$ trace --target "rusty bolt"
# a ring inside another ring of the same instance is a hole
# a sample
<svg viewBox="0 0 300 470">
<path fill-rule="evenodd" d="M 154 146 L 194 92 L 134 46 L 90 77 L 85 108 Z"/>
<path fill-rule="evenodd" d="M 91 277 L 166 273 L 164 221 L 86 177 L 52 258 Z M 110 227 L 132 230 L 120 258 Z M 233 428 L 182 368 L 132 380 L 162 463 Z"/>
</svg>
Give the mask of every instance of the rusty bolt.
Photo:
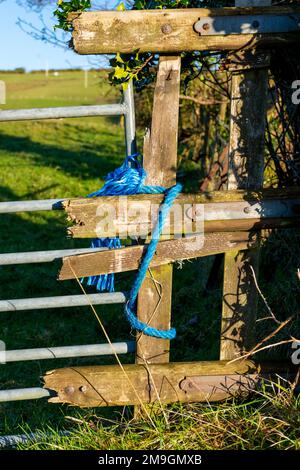
<svg viewBox="0 0 300 470">
<path fill-rule="evenodd" d="M 67 394 L 71 394 L 74 393 L 75 390 L 73 386 L 68 386 L 64 388 L 64 392 Z"/>
<path fill-rule="evenodd" d="M 205 31 L 207 31 L 211 28 L 210 27 L 209 23 L 204 23 L 202 27 Z"/>
<path fill-rule="evenodd" d="M 172 32 L 172 28 L 170 24 L 165 24 L 163 25 L 162 25 L 161 29 L 162 33 L 167 34 L 171 33 Z"/>
</svg>

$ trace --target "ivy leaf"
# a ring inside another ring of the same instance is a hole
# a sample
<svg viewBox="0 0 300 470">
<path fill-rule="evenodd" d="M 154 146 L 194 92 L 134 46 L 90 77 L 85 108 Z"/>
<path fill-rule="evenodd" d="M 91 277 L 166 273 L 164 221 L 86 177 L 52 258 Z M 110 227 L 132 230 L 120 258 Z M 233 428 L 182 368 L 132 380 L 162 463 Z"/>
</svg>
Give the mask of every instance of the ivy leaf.
<svg viewBox="0 0 300 470">
<path fill-rule="evenodd" d="M 121 79 L 127 79 L 128 77 L 128 72 L 124 70 L 125 69 L 119 66 L 116 66 L 115 69 L 114 74 L 114 78 Z"/>
<path fill-rule="evenodd" d="M 123 2 L 121 2 L 116 8 L 116 10 L 121 11 L 125 11 L 126 9 L 126 8 Z"/>
</svg>

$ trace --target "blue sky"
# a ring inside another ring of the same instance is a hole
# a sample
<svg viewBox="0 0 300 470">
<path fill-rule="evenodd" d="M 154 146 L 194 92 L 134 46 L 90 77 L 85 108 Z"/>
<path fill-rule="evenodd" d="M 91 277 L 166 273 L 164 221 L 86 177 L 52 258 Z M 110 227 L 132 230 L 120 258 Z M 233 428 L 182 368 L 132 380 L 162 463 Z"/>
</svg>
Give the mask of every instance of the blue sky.
<svg viewBox="0 0 300 470">
<path fill-rule="evenodd" d="M 13 0 L 6 0 L 0 4 L 0 69 L 13 69 L 17 67 L 23 67 L 27 70 L 42 69 L 46 67 L 54 68 L 89 67 L 92 59 L 92 65 L 95 65 L 93 58 L 78 55 L 72 51 L 39 41 L 31 37 L 21 30 L 16 23 L 19 17 L 39 28 L 41 24 L 37 14 L 19 5 Z M 46 24 L 51 30 L 56 20 L 51 16 L 54 8 L 55 4 L 47 7 L 43 11 L 43 16 Z M 109 6 L 114 6 L 119 2 L 111 0 Z"/>
</svg>

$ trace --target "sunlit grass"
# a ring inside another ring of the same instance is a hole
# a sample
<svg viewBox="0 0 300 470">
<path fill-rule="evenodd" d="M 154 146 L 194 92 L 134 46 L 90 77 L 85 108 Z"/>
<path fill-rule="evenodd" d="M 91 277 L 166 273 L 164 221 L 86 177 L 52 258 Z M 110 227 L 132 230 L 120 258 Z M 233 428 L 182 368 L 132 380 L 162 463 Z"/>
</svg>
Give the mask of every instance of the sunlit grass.
<svg viewBox="0 0 300 470">
<path fill-rule="evenodd" d="M 147 422 L 135 423 L 121 418 L 120 410 L 111 408 L 86 411 L 63 405 L 50 405 L 44 400 L 0 404 L 0 434 L 11 434 L 42 429 L 46 431 L 68 429 L 72 431 L 71 436 L 46 439 L 44 443 L 33 445 L 38 448 L 134 448 L 254 448 L 299 448 L 299 402 L 287 391 L 278 396 L 270 391 L 243 403 L 236 401 L 218 405 L 204 404 L 167 408 L 167 425 L 160 409 L 153 413 L 155 428 Z M 5 201 L 84 196 L 100 187 L 106 174 L 122 162 L 124 155 L 124 133 L 120 119 L 97 118 L 0 124 L 0 200 Z M 174 266 L 172 321 L 178 333 L 171 346 L 172 361 L 216 360 L 219 356 L 222 274 L 220 270 L 211 289 L 207 292 L 206 285 L 212 262 L 210 258 L 204 258 Z M 2 313 L 0 321 L 1 337 L 9 349 L 15 349 L 105 342 L 104 337 L 90 309 L 84 308 Z M 119 100 L 118 92 L 109 88 L 105 78 L 91 76 L 91 87 L 84 89 L 82 72 L 69 72 L 46 80 L 44 75 L 4 75 L 8 85 L 8 100 L 6 108 L 16 108 L 98 103 Z M 261 257 L 262 262 L 260 285 L 269 303 L 278 317 L 283 320 L 292 314 L 296 320 L 281 334 L 297 333 L 296 319 L 299 314 L 299 282 L 296 275 L 298 265 L 297 252 L 299 235 L 290 235 L 285 231 L 273 234 Z M 89 240 L 71 240 L 66 237 L 66 221 L 63 213 L 34 213 L 1 215 L 0 250 L 4 252 L 56 249 L 89 245 Z M 37 265 L 0 267 L 0 299 L 76 294 L 81 293 L 75 281 L 57 282 L 58 263 Z M 112 357 L 16 363 L 0 366 L 1 389 L 41 386 L 44 372 L 56 367 L 116 363 Z M 132 339 L 131 333 L 120 306 L 107 306 L 97 309 L 112 341 Z M 117 277 L 117 289 L 129 289 L 132 276 L 125 274 Z M 261 337 L 274 326 L 269 322 L 263 322 L 259 325 Z M 259 301 L 258 318 L 263 318 L 266 313 L 263 303 Z M 121 356 L 122 362 L 133 362 L 135 358 Z M 290 356 L 286 347 L 280 354 L 284 359 Z M 185 172 L 187 186 L 195 184 Z M 76 423 L 65 416 L 77 417 Z"/>
<path fill-rule="evenodd" d="M 164 413 L 159 407 L 155 407 L 151 415 L 152 423 L 148 420 L 136 422 L 128 419 L 120 419 L 114 423 L 102 419 L 92 414 L 81 417 L 76 422 L 73 418 L 68 420 L 75 426 L 67 436 L 62 436 L 52 429 L 44 429 L 44 438 L 38 438 L 37 442 L 29 442 L 18 447 L 27 449 L 72 450 L 160 450 L 260 450 L 265 449 L 300 450 L 300 400 L 293 393 L 289 387 L 282 387 L 279 393 L 276 386 L 268 384 L 245 401 L 235 399 L 219 404 L 174 405 L 163 409 Z"/>
</svg>

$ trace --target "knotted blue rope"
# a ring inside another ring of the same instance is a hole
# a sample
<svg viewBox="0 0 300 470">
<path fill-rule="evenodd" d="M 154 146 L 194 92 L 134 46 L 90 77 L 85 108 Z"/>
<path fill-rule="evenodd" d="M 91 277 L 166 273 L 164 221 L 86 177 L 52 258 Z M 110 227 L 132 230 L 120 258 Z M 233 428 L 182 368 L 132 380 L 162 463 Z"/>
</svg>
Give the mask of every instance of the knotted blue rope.
<svg viewBox="0 0 300 470">
<path fill-rule="evenodd" d="M 158 242 L 168 214 L 176 197 L 181 192 L 182 187 L 179 183 L 166 191 L 166 196 L 163 204 L 160 206 L 157 223 L 153 231 L 152 238 L 148 246 L 146 253 L 143 258 L 140 267 L 129 294 L 129 298 L 125 306 L 125 312 L 128 320 L 132 327 L 139 331 L 140 331 L 149 336 L 170 340 L 175 338 L 176 334 L 176 330 L 172 328 L 168 330 L 159 330 L 144 323 L 139 320 L 133 311 L 136 307 L 136 301 L 138 293 L 146 275 L 148 268 L 156 250 Z"/>
<path fill-rule="evenodd" d="M 152 237 L 141 263 L 140 267 L 129 294 L 125 307 L 125 314 L 131 326 L 147 335 L 160 338 L 169 339 L 173 339 L 176 335 L 176 329 L 164 330 L 159 330 L 148 325 L 138 320 L 134 311 L 136 308 L 136 301 L 139 290 L 145 277 L 150 263 L 154 254 L 168 214 L 175 199 L 183 187 L 179 184 L 167 189 L 160 186 L 143 185 L 147 175 L 141 164 L 139 154 L 135 154 L 127 157 L 122 165 L 106 176 L 104 185 L 101 189 L 89 194 L 89 197 L 143 194 L 166 194 L 165 199 L 159 210 L 157 223 L 153 231 Z M 90 276 L 87 281 L 88 286 L 95 286 L 98 291 L 108 290 L 110 292 L 114 292 L 114 273 L 95 276 Z M 92 247 L 107 247 L 110 249 L 122 247 L 119 237 L 113 238 L 97 238 L 92 241 Z"/>
</svg>

